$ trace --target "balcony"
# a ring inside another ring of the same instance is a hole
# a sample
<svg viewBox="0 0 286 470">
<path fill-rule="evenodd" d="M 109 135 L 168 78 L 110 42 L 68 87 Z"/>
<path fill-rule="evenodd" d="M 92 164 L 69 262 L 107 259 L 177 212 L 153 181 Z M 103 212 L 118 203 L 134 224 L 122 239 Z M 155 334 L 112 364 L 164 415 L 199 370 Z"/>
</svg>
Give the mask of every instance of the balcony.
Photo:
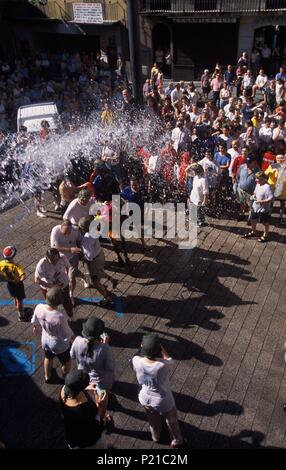
<svg viewBox="0 0 286 470">
<path fill-rule="evenodd" d="M 38 5 L 38 8 L 48 17 L 54 19 L 58 19 L 66 21 L 73 21 L 74 19 L 72 2 L 65 2 L 61 0 L 49 0 L 45 6 Z M 114 3 L 108 4 L 104 2 L 89 0 L 88 4 L 89 3 L 102 3 L 103 19 L 104 22 L 115 22 L 120 21 L 126 26 L 127 21 L 126 18 L 126 12 L 121 2 Z M 87 3 L 83 0 L 78 0 L 74 3 Z"/>
<path fill-rule="evenodd" d="M 140 14 L 157 15 L 165 15 L 169 16 L 186 14 L 190 13 L 195 16 L 215 13 L 218 14 L 232 14 L 241 15 L 263 13 L 261 14 L 284 12 L 286 11 L 286 0 L 140 0 Z"/>
</svg>

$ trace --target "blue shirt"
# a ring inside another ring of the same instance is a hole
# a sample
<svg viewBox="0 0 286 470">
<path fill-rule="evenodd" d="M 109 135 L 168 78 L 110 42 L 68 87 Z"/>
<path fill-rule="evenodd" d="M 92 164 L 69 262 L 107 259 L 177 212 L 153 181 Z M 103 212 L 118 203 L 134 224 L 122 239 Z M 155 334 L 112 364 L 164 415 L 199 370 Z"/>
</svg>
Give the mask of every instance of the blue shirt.
<svg viewBox="0 0 286 470">
<path fill-rule="evenodd" d="M 218 151 L 215 155 L 214 160 L 219 163 L 220 166 L 224 166 L 229 164 L 231 160 L 231 156 L 227 153 L 226 155 L 223 155 L 219 152 Z"/>
<path fill-rule="evenodd" d="M 280 80 L 280 79 L 284 81 L 286 81 L 286 74 L 282 73 L 278 73 L 275 78 L 276 80 Z"/>
<path fill-rule="evenodd" d="M 242 164 L 240 168 L 237 178 L 239 188 L 248 193 L 249 194 L 253 194 L 254 191 L 256 186 L 256 173 L 260 171 L 259 167 L 255 167 L 250 171 L 249 172 L 247 164 Z"/>
</svg>

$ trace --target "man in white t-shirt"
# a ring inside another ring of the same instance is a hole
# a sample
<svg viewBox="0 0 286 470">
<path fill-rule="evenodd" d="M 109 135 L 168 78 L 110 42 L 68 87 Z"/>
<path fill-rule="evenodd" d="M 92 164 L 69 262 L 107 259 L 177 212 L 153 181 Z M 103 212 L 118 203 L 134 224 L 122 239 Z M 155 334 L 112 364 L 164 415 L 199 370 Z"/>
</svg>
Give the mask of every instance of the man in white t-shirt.
<svg viewBox="0 0 286 470">
<path fill-rule="evenodd" d="M 73 307 L 70 296 L 69 289 L 70 280 L 68 276 L 70 264 L 65 255 L 60 255 L 59 251 L 53 247 L 46 251 L 46 256 L 39 261 L 36 267 L 35 274 L 35 283 L 40 285 L 40 289 L 45 299 L 49 288 L 56 286 L 61 287 L 64 298 L 63 305 L 69 317 L 73 316 Z"/>
<path fill-rule="evenodd" d="M 68 220 L 73 224 L 71 225 L 77 226 L 78 222 L 80 218 L 88 216 L 90 208 L 93 203 L 94 202 L 90 200 L 91 196 L 88 190 L 84 189 L 79 192 L 78 197 L 70 203 L 66 211 L 63 216 L 63 220 Z"/>
<path fill-rule="evenodd" d="M 181 102 L 182 99 L 184 95 L 183 94 L 181 90 L 181 86 L 180 83 L 177 83 L 174 90 L 171 93 L 171 100 L 173 105 L 176 102 Z"/>
<path fill-rule="evenodd" d="M 190 202 L 197 206 L 197 224 L 199 228 L 205 225 L 205 216 L 204 209 L 207 203 L 209 191 L 208 184 L 206 177 L 204 176 L 204 172 L 203 168 L 200 164 L 196 163 L 191 166 L 191 171 L 194 175 L 192 191 L 190 195 Z"/>
<path fill-rule="evenodd" d="M 267 182 L 269 177 L 262 172 L 258 172 L 256 175 L 256 186 L 254 191 L 252 208 L 250 217 L 251 223 L 252 231 L 246 234 L 244 238 L 252 238 L 257 236 L 256 228 L 258 223 L 262 224 L 264 228 L 264 234 L 257 240 L 261 243 L 265 243 L 268 239 L 270 215 L 271 216 L 272 203 L 274 196 L 271 187 Z"/>
<path fill-rule="evenodd" d="M 263 69 L 261 69 L 258 76 L 257 77 L 255 84 L 253 87 L 253 97 L 255 97 L 257 91 L 263 92 L 266 85 L 268 81 L 268 78 Z"/>
<path fill-rule="evenodd" d="M 57 249 L 61 254 L 65 255 L 68 260 L 70 264 L 69 272 L 70 284 L 70 294 L 71 300 L 74 306 L 74 299 L 73 295 L 76 284 L 76 276 L 84 279 L 84 275 L 78 268 L 79 263 L 79 259 L 81 252 L 81 241 L 82 237 L 78 228 L 72 226 L 72 223 L 68 220 L 64 220 L 61 225 L 57 225 L 52 229 L 50 243 L 52 247 Z"/>
</svg>

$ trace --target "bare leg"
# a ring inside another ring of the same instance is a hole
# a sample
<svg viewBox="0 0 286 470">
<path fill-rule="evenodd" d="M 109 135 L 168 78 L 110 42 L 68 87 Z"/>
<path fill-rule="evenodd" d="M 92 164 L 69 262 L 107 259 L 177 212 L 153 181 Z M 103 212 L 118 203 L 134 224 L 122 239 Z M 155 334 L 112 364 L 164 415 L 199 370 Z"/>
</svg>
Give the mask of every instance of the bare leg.
<svg viewBox="0 0 286 470">
<path fill-rule="evenodd" d="M 262 235 L 266 238 L 268 237 L 269 231 L 269 224 L 263 224 L 264 230 L 264 234 Z"/>
<path fill-rule="evenodd" d="M 24 316 L 23 300 L 18 299 L 14 299 L 14 300 L 18 313 L 20 317 Z"/>
<path fill-rule="evenodd" d="M 52 372 L 53 363 L 53 359 L 44 358 L 44 368 L 45 380 L 46 380 L 50 379 Z"/>
<path fill-rule="evenodd" d="M 253 220 L 251 221 L 251 225 L 253 233 L 257 234 L 256 233 L 257 222 Z"/>
<path fill-rule="evenodd" d="M 69 361 L 62 365 L 61 368 L 63 376 L 64 377 L 68 374 L 71 368 L 71 360 L 69 360 Z"/>
</svg>

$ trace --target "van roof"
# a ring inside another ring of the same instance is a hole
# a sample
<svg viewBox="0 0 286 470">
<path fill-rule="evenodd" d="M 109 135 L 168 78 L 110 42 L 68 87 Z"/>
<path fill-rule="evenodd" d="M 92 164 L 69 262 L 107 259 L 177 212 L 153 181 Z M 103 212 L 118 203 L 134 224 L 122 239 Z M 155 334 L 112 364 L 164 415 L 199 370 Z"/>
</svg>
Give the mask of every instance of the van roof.
<svg viewBox="0 0 286 470">
<path fill-rule="evenodd" d="M 47 115 L 51 114 L 52 115 L 53 115 L 58 112 L 56 104 L 53 102 L 49 102 L 45 103 L 40 103 L 23 106 L 19 107 L 18 112 L 18 118 L 26 118 Z"/>
</svg>

